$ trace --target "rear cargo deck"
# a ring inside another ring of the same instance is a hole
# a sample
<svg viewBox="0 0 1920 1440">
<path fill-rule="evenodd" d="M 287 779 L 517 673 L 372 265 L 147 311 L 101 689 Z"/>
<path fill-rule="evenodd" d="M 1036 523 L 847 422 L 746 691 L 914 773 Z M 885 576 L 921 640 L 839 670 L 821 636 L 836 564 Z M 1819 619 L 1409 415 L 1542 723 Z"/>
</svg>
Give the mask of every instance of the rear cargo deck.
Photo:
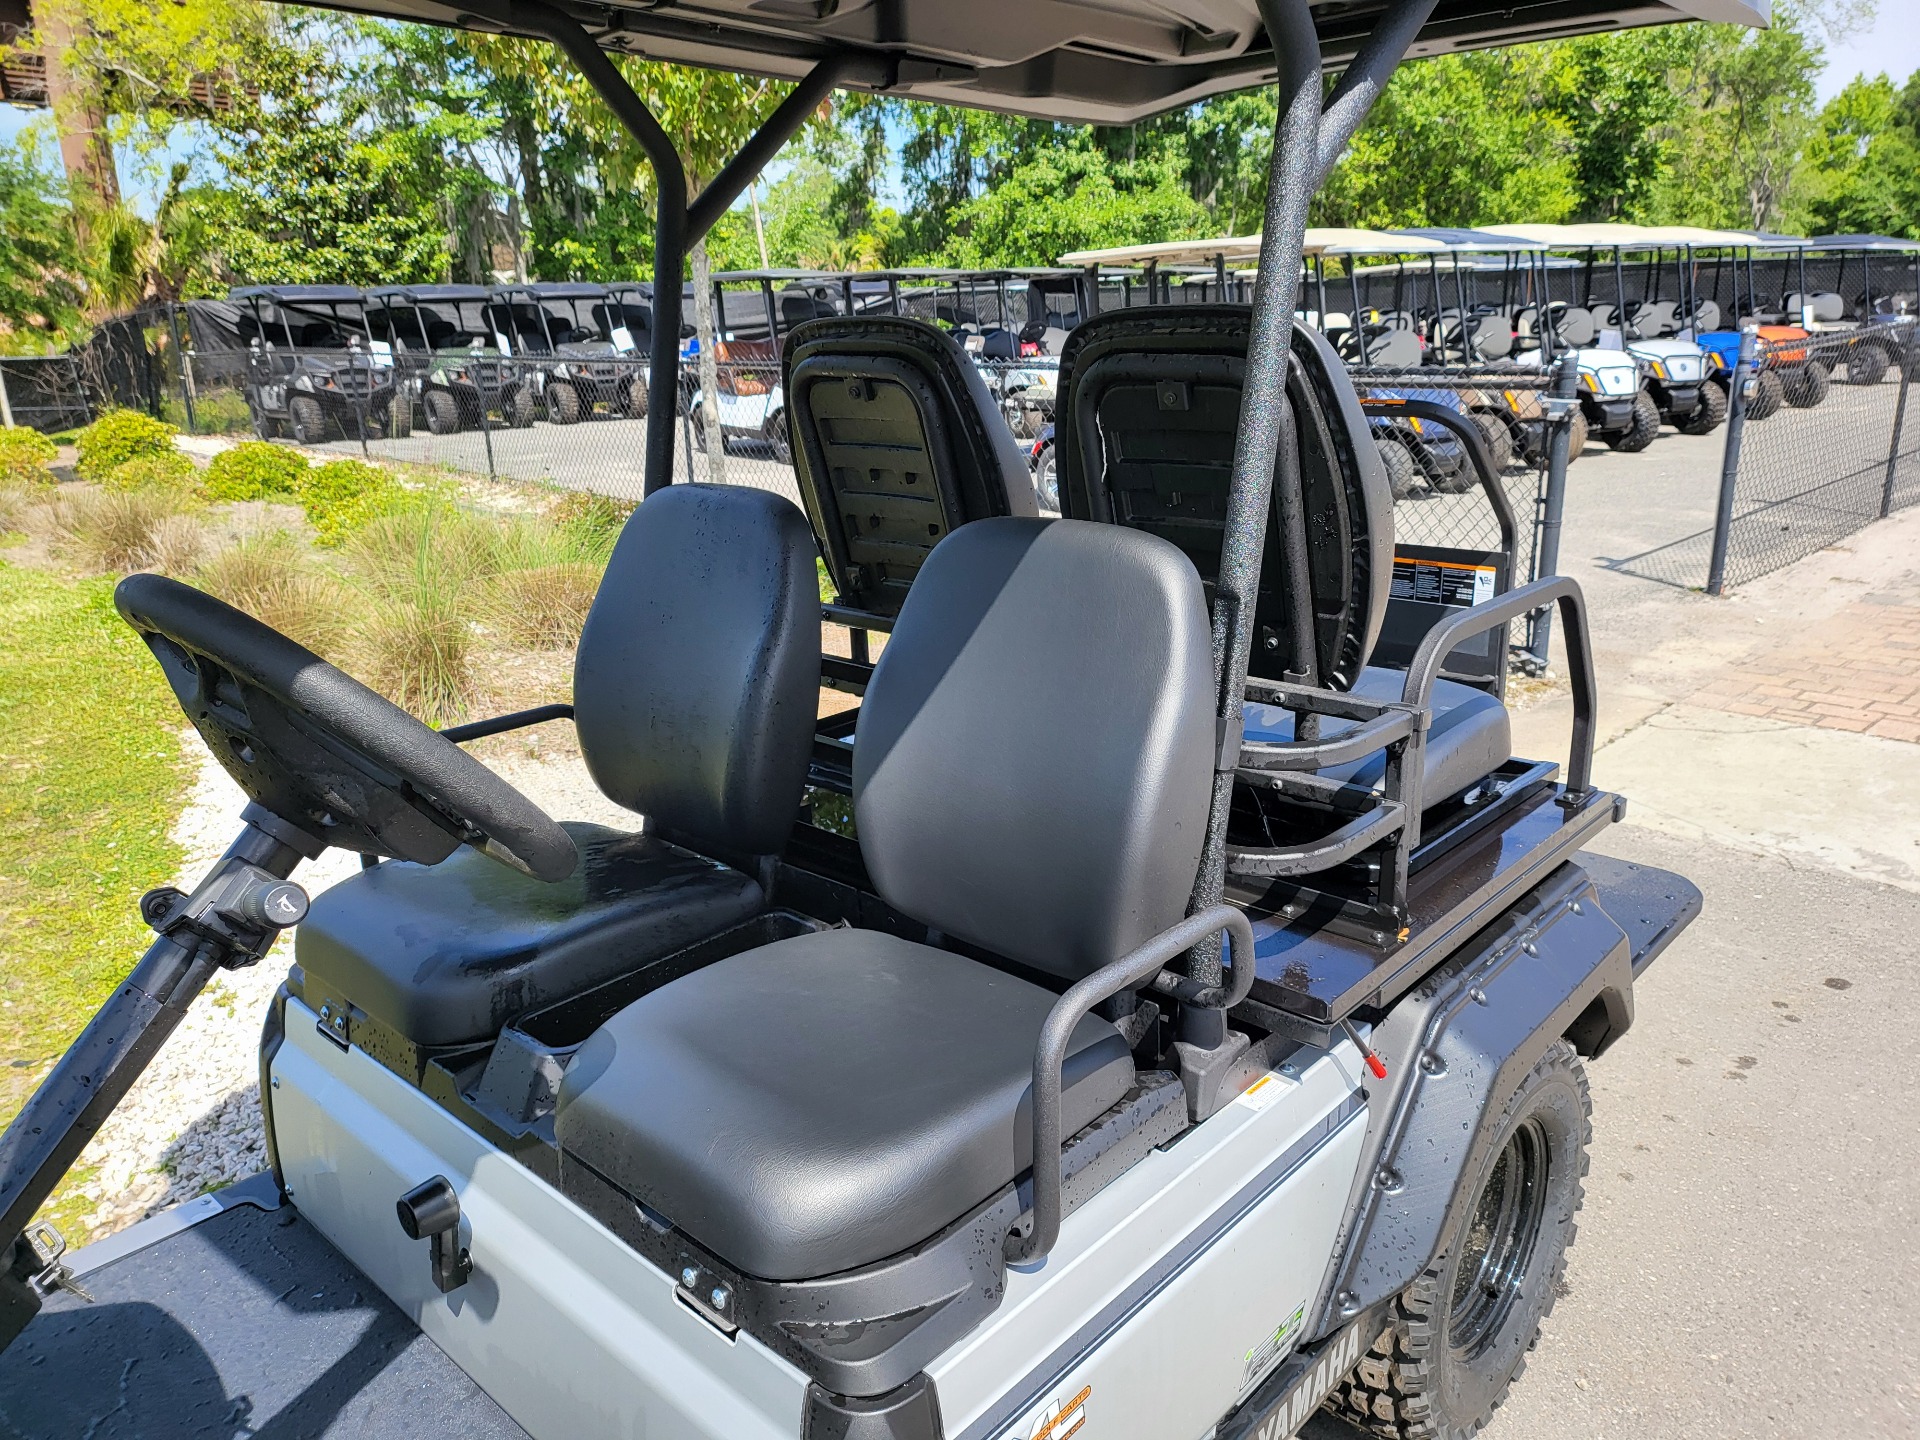
<svg viewBox="0 0 1920 1440">
<path fill-rule="evenodd" d="M 290 1206 L 275 1208 L 271 1182 L 264 1176 L 154 1218 L 71 1258 L 93 1303 L 59 1291 L 0 1359 L 0 1435 L 7 1440 L 347 1440 L 526 1440 L 525 1432 Z"/>
</svg>

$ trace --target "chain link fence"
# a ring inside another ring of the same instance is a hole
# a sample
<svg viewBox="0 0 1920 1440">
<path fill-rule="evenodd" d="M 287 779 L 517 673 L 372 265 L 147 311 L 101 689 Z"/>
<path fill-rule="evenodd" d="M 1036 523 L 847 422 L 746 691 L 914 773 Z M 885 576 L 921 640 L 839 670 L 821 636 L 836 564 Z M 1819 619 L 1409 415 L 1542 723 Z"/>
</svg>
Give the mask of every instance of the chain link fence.
<svg viewBox="0 0 1920 1440">
<path fill-rule="evenodd" d="M 1713 593 L 1748 583 L 1816 552 L 1920 499 L 1920 435 L 1915 434 L 1909 393 L 1920 362 L 1920 321 L 1906 320 L 1759 341 L 1745 403 L 1736 409 L 1728 426 L 1719 513 L 1714 524 L 1620 562 L 1619 568 L 1647 579 Z"/>
</svg>

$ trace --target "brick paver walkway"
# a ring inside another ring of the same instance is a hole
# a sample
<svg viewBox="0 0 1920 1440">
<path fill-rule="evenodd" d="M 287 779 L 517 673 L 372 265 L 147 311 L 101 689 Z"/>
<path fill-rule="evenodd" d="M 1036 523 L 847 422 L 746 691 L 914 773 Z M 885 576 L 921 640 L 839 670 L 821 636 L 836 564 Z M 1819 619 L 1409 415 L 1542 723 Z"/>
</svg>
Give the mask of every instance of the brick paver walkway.
<svg viewBox="0 0 1920 1440">
<path fill-rule="evenodd" d="M 1887 591 L 1858 600 L 1812 630 L 1802 641 L 1744 662 L 1705 687 L 1693 702 L 1730 712 L 1920 744 L 1920 574 Z"/>
</svg>

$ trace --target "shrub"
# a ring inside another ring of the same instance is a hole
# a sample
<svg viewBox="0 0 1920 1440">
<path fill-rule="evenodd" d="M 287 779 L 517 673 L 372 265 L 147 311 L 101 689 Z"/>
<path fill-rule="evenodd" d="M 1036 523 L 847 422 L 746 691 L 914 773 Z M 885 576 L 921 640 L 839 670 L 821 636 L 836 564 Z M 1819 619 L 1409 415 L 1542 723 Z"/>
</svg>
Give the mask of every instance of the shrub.
<svg viewBox="0 0 1920 1440">
<path fill-rule="evenodd" d="M 245 441 L 216 455 L 208 466 L 203 482 L 205 493 L 214 501 L 248 501 L 292 496 L 309 468 L 305 459 L 295 451 L 263 441 Z"/>
<path fill-rule="evenodd" d="M 22 427 L 0 429 L 0 486 L 45 488 L 55 483 L 50 467 L 57 457 L 57 448 L 53 442 L 36 431 Z"/>
<path fill-rule="evenodd" d="M 385 468 L 357 459 L 340 459 L 311 468 L 299 480 L 295 492 L 315 530 L 318 544 L 334 548 L 344 543 L 348 537 L 376 518 L 394 513 L 406 506 L 408 494 Z"/>
<path fill-rule="evenodd" d="M 196 579 L 200 587 L 325 657 L 341 652 L 351 621 L 352 599 L 337 578 L 316 567 L 306 546 L 295 536 L 277 529 L 248 537 L 202 563 Z"/>
<path fill-rule="evenodd" d="M 120 464 L 99 478 L 99 482 L 105 489 L 124 492 L 154 490 L 173 492 L 184 497 L 198 495 L 200 473 L 187 456 L 175 449 L 162 453 L 140 456 Z"/>
<path fill-rule="evenodd" d="M 98 481 L 128 460 L 173 452 L 174 427 L 138 411 L 117 409 L 108 411 L 78 433 L 76 470 L 83 479 Z"/>
</svg>

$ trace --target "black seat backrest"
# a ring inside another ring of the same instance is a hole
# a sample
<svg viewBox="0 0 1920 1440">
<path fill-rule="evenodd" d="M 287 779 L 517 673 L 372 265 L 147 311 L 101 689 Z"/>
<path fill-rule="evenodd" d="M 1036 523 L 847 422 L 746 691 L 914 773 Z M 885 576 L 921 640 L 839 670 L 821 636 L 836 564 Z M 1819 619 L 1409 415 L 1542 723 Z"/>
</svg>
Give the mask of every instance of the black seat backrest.
<svg viewBox="0 0 1920 1440">
<path fill-rule="evenodd" d="M 924 566 L 869 684 L 854 749 L 854 805 L 863 857 L 879 895 L 895 908 L 953 936 L 1055 975 L 1074 979 L 1110 962 L 1183 917 L 1195 877 L 1207 818 L 1215 741 L 1210 626 L 1197 574 L 1175 547 L 1150 535 L 1084 522 L 1008 518 L 966 525 L 941 542 Z"/>
<path fill-rule="evenodd" d="M 752 856 L 779 851 L 799 810 L 813 734 L 820 674 L 821 627 L 813 542 L 804 517 L 787 499 L 754 488 L 677 484 L 654 494 L 635 511 L 619 537 L 580 638 L 574 676 L 574 703 L 581 750 L 591 776 L 608 797 L 664 829 L 727 852 Z"/>
<path fill-rule="evenodd" d="M 1187 554 L 1210 591 L 1218 574 L 1251 321 L 1248 306 L 1147 307 L 1095 317 L 1073 333 L 1062 358 L 1057 443 L 1062 508 L 1068 516 L 1117 523 L 1164 537 Z M 1392 503 L 1379 455 L 1346 373 L 1325 339 L 1306 327 L 1295 327 L 1288 391 L 1297 421 L 1321 684 L 1348 689 L 1358 677 L 1380 629 L 1392 580 Z M 1277 493 L 1269 520 L 1256 612 L 1250 674 L 1276 680 L 1296 667 L 1285 610 Z"/>
<path fill-rule="evenodd" d="M 795 328 L 784 350 L 784 376 L 798 485 L 833 584 L 844 603 L 878 615 L 896 615 L 926 556 L 944 536 L 971 520 L 1038 514 L 1027 464 L 976 368 L 946 334 L 922 322 L 887 315 L 814 320 Z"/>
</svg>

